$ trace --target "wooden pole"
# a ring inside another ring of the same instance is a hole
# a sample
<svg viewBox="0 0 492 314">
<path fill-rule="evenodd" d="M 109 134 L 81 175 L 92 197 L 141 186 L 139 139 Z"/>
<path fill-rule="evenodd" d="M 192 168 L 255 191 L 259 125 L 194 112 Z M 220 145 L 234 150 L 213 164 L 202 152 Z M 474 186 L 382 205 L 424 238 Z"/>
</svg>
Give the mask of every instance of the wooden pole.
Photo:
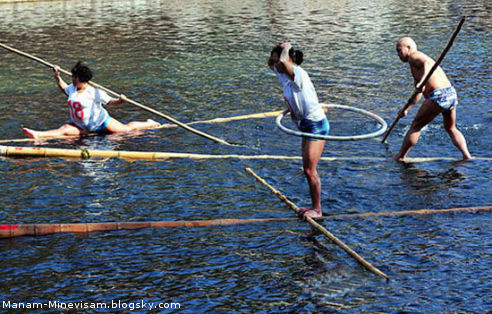
<svg viewBox="0 0 492 314">
<path fill-rule="evenodd" d="M 188 131 L 221 144 L 228 145 L 232 145 L 224 140 L 210 135 L 195 129 L 177 120 L 170 116 L 153 109 L 130 99 L 127 99 L 127 102 L 132 104 L 146 111 L 150 112 L 167 120 L 183 128 Z M 54 65 L 44 60 L 19 50 L 11 47 L 0 42 L 0 47 L 35 61 L 48 67 L 54 68 Z M 110 94 L 116 97 L 121 95 L 109 89 L 94 82 L 90 81 L 88 83 L 94 87 L 98 88 L 105 91 Z M 65 74 L 71 76 L 72 74 L 66 70 L 60 68 L 60 72 Z"/>
<path fill-rule="evenodd" d="M 201 227 L 231 225 L 272 222 L 298 221 L 298 218 L 256 218 L 252 219 L 227 219 L 205 220 L 183 221 L 158 221 L 136 222 L 113 222 L 91 223 L 42 224 L 0 224 L 0 238 L 7 238 L 23 236 L 38 236 L 59 233 L 84 233 L 94 231 L 127 230 L 145 228 L 157 228 L 166 227 L 170 228 L 177 227 Z M 471 207 L 440 209 L 428 209 L 401 211 L 365 213 L 355 214 L 347 214 L 327 216 L 322 217 L 323 220 L 339 219 L 362 218 L 378 216 L 427 215 L 454 212 L 464 212 L 469 211 L 473 212 L 486 211 L 492 211 L 492 206 L 483 206 L 479 207 Z"/>
<path fill-rule="evenodd" d="M 415 98 L 420 92 L 417 91 L 424 87 L 445 56 L 452 45 L 462 26 L 465 20 L 465 16 L 463 16 L 445 48 L 435 63 L 422 82 L 421 85 L 417 87 L 411 96 L 402 110 L 406 110 L 414 100 Z M 401 118 L 399 114 L 388 130 L 386 134 L 383 138 L 381 142 L 384 143 L 391 133 L 395 126 Z"/>
<path fill-rule="evenodd" d="M 335 236 L 323 227 L 316 222 L 311 218 L 307 216 L 306 220 L 309 224 L 319 231 L 325 235 L 354 258 L 361 264 L 369 270 L 375 274 L 380 276 L 387 280 L 390 278 L 384 273 L 372 265 L 363 258 Z M 296 215 L 300 210 L 296 205 L 280 192 L 270 185 L 263 179 L 256 174 L 251 168 L 246 168 L 245 170 L 274 193 L 280 199 L 296 212 Z"/>
<path fill-rule="evenodd" d="M 241 120 L 250 119 L 258 119 L 278 116 L 283 111 L 275 111 L 271 112 L 267 112 L 251 114 L 222 118 L 218 118 L 206 120 L 194 121 L 186 124 L 188 125 L 205 124 L 222 123 Z M 29 142 L 40 141 L 32 138 L 22 138 L 20 139 L 4 139 L 0 140 L 0 143 Z M 69 138 L 79 138 L 81 135 L 77 135 L 73 136 L 63 136 L 43 137 L 42 140 L 49 140 Z M 157 127 L 151 129 L 165 129 L 179 127 L 178 125 L 174 124 L 162 124 Z M 93 136 L 97 135 L 97 133 L 90 133 L 85 136 Z"/>
</svg>

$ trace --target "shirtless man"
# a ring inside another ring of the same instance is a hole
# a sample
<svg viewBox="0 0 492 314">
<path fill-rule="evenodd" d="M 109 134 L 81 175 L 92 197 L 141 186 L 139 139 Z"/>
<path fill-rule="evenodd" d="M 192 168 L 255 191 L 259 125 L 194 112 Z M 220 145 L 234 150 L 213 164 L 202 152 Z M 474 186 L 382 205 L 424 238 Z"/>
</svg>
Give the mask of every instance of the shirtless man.
<svg viewBox="0 0 492 314">
<path fill-rule="evenodd" d="M 469 160 L 471 156 L 467 148 L 466 140 L 462 134 L 456 127 L 455 123 L 456 119 L 456 106 L 458 103 L 456 92 L 442 69 L 438 66 L 424 87 L 420 86 L 426 75 L 435 63 L 429 56 L 417 50 L 417 46 L 413 39 L 406 37 L 402 37 L 397 43 L 396 47 L 400 61 L 409 63 L 414 80 L 415 86 L 418 92 L 412 103 L 406 108 L 401 109 L 399 113 L 399 117 L 405 117 L 411 107 L 419 102 L 423 93 L 425 99 L 413 121 L 410 128 L 406 134 L 399 152 L 394 158 L 400 161 L 404 161 L 409 151 L 418 141 L 421 129 L 432 121 L 435 117 L 441 113 L 443 117 L 444 128 L 448 133 L 453 143 L 461 152 L 463 156 L 463 160 Z"/>
</svg>

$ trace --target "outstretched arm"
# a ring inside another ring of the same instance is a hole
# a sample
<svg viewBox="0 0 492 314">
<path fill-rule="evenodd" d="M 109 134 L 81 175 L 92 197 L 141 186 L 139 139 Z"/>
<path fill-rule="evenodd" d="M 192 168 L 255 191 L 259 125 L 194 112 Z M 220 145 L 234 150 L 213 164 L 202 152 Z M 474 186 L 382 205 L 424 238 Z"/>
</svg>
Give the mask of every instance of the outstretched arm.
<svg viewBox="0 0 492 314">
<path fill-rule="evenodd" d="M 107 105 L 109 106 L 113 105 L 120 104 L 124 103 L 127 99 L 125 95 L 121 94 L 119 98 L 118 99 L 114 98 L 113 98 L 109 101 L 108 101 Z"/>
<path fill-rule="evenodd" d="M 63 93 L 68 96 L 65 91 L 65 90 L 68 86 L 66 82 L 64 82 L 60 75 L 60 69 L 59 67 L 55 65 L 52 69 L 54 73 L 54 76 L 58 86 Z"/>
</svg>

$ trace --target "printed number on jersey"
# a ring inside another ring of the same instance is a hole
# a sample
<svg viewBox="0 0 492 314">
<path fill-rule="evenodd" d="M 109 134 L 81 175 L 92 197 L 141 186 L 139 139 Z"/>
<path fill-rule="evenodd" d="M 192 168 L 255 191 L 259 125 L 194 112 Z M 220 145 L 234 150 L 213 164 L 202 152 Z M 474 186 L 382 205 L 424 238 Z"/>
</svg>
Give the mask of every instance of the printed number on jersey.
<svg viewBox="0 0 492 314">
<path fill-rule="evenodd" d="M 84 116 L 84 114 L 82 106 L 80 102 L 78 101 L 76 101 L 68 100 L 68 104 L 70 108 L 72 118 L 75 119 L 82 120 Z"/>
</svg>

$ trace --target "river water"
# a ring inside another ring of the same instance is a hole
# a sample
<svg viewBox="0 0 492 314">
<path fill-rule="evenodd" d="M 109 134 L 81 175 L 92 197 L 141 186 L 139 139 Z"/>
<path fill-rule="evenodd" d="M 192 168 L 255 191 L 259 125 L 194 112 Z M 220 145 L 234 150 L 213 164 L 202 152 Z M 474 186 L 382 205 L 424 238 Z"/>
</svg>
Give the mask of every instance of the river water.
<svg viewBox="0 0 492 314">
<path fill-rule="evenodd" d="M 304 69 L 311 75 L 321 101 L 358 107 L 377 113 L 390 123 L 413 91 L 409 68 L 396 57 L 395 42 L 400 36 L 413 36 L 422 51 L 437 58 L 463 14 L 468 20 L 442 64 L 459 93 L 458 126 L 465 136 L 473 156 L 492 157 L 491 4 L 487 1 L 338 1 L 93 1 L 44 1 L 20 3 L 0 3 L 0 41 L 70 70 L 78 59 L 87 62 L 95 72 L 94 81 L 185 122 L 283 109 L 281 88 L 266 64 L 272 45 L 286 38 L 305 53 Z M 367 271 L 343 251 L 321 235 L 312 241 L 308 224 L 297 221 L 279 222 L 220 227 L 134 230 L 5 239 L 0 241 L 0 301 L 29 302 L 151 302 L 179 303 L 182 308 L 160 312 L 259 313 L 483 313 L 492 309 L 492 232 L 490 212 L 468 212 L 418 216 L 360 218 L 325 220 L 323 225 L 392 279 L 387 282 Z M 158 161 L 34 159 L 1 158 L 0 167 L 1 223 L 44 223 L 292 217 L 294 213 L 243 170 L 249 166 L 298 205 L 309 206 L 308 190 L 300 161 L 264 160 L 182 160 Z M 380 157 L 377 161 L 364 160 L 320 162 L 318 170 L 323 183 L 322 202 L 324 215 L 492 205 L 491 161 L 452 162 L 446 161 L 400 164 L 392 160 L 417 109 L 401 120 L 385 146 L 377 140 L 327 143 L 323 156 L 352 157 Z M 41 145 L 48 147 L 220 154 L 261 154 L 299 156 L 300 139 L 278 131 L 272 118 L 195 126 L 200 130 L 244 146 L 226 147 L 177 128 L 149 131 L 138 136 L 104 137 L 51 141 Z M 50 69 L 8 52 L 0 50 L 0 139 L 22 138 L 22 127 L 45 129 L 57 127 L 69 119 L 64 97 L 57 89 Z M 410 157 L 461 157 L 445 133 L 440 117 L 425 129 Z M 329 112 L 333 135 L 351 135 L 374 131 L 377 125 L 349 112 L 333 110 Z M 156 117 L 129 104 L 108 108 L 111 115 L 123 122 Z"/>
</svg>

